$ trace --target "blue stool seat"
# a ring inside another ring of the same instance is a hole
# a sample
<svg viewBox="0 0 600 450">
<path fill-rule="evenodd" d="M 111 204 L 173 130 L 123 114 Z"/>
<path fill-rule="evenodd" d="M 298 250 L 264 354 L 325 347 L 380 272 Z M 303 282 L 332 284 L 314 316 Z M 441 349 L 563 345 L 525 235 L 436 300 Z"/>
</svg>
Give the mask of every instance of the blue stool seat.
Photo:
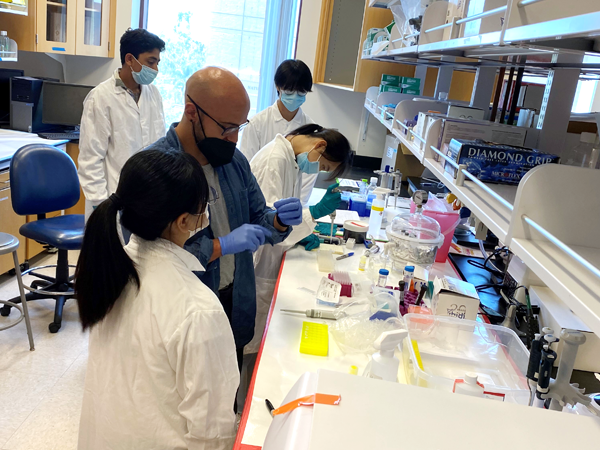
<svg viewBox="0 0 600 450">
<path fill-rule="evenodd" d="M 24 236 L 31 239 L 48 244 L 61 250 L 77 250 L 81 248 L 83 240 L 85 222 L 84 215 L 65 215 L 36 221 L 24 224 L 20 228 L 20 233 Z"/>
</svg>

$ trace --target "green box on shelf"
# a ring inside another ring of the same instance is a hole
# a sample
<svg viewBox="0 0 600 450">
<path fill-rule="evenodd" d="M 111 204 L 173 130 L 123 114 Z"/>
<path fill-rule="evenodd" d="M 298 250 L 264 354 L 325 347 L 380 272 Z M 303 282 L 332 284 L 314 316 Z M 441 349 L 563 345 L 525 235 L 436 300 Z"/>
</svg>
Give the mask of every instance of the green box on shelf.
<svg viewBox="0 0 600 450">
<path fill-rule="evenodd" d="M 402 93 L 402 88 L 398 86 L 386 85 L 381 85 L 379 91 L 379 93 L 387 92 L 398 93 Z"/>
<path fill-rule="evenodd" d="M 412 95 L 420 95 L 420 89 L 417 88 L 417 89 L 411 87 L 409 88 L 404 88 L 402 89 L 402 93 Z"/>
<path fill-rule="evenodd" d="M 386 74 L 382 74 L 381 83 L 381 85 L 385 85 L 398 86 L 400 85 L 403 77 L 399 76 Z"/>
<path fill-rule="evenodd" d="M 402 77 L 402 84 L 410 86 L 410 87 L 415 89 L 419 89 L 421 80 L 418 78 L 406 77 Z"/>
</svg>

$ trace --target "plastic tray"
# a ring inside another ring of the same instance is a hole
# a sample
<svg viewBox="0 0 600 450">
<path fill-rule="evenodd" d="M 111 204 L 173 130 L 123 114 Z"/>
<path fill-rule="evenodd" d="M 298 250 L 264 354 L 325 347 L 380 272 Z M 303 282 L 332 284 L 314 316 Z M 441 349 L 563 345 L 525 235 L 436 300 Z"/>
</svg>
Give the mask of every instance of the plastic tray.
<svg viewBox="0 0 600 450">
<path fill-rule="evenodd" d="M 505 394 L 504 401 L 528 405 L 530 393 L 525 375 L 528 366 L 529 352 L 515 333 L 508 328 L 472 321 L 440 316 L 426 316 L 419 314 L 408 314 L 404 316 L 409 335 L 403 344 L 403 362 L 407 379 L 410 384 L 452 392 L 454 380 L 463 378 L 466 372 L 474 372 L 478 374 L 478 381 L 484 384 L 486 390 Z M 416 341 L 421 360 L 417 357 L 412 341 Z"/>
</svg>

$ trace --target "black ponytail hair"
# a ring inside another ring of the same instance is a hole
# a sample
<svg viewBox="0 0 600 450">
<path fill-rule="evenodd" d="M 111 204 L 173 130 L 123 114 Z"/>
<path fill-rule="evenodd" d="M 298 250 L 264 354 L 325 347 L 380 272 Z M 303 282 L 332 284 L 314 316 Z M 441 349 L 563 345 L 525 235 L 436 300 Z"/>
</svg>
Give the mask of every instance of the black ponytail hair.
<svg viewBox="0 0 600 450">
<path fill-rule="evenodd" d="M 333 171 L 327 179 L 332 180 L 341 176 L 351 165 L 354 154 L 346 137 L 338 131 L 334 129 L 328 129 L 316 124 L 306 124 L 288 133 L 288 136 L 302 135 L 325 140 L 327 144 L 325 151 L 323 153 L 324 158 L 332 162 L 340 162 L 339 166 Z"/>
<path fill-rule="evenodd" d="M 183 213 L 197 214 L 205 209 L 208 200 L 209 188 L 201 166 L 193 157 L 181 151 L 172 150 L 168 151 L 148 150 L 136 154 L 127 161 L 122 170 L 116 194 L 112 195 L 94 210 L 87 223 L 83 243 L 76 270 L 75 289 L 83 330 L 91 328 L 108 314 L 129 282 L 133 282 L 140 289 L 140 279 L 134 264 L 123 248 L 117 229 L 117 215 L 121 210 L 121 223 L 128 230 L 143 239 L 153 241 L 160 237 L 165 229 Z"/>
</svg>

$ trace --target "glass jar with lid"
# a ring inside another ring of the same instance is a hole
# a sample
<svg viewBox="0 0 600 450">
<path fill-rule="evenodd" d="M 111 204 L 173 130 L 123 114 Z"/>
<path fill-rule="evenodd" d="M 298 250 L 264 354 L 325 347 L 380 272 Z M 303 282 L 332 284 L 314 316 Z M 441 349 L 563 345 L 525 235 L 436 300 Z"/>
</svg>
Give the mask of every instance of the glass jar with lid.
<svg viewBox="0 0 600 450">
<path fill-rule="evenodd" d="M 406 265 L 418 265 L 429 269 L 434 263 L 437 252 L 444 240 L 439 223 L 435 219 L 422 215 L 422 207 L 427 201 L 427 193 L 423 191 L 418 191 L 413 198 L 417 206 L 416 213 L 406 213 L 396 216 L 386 230 L 388 238 L 390 243 L 387 250 L 395 271 L 402 271 Z"/>
</svg>

